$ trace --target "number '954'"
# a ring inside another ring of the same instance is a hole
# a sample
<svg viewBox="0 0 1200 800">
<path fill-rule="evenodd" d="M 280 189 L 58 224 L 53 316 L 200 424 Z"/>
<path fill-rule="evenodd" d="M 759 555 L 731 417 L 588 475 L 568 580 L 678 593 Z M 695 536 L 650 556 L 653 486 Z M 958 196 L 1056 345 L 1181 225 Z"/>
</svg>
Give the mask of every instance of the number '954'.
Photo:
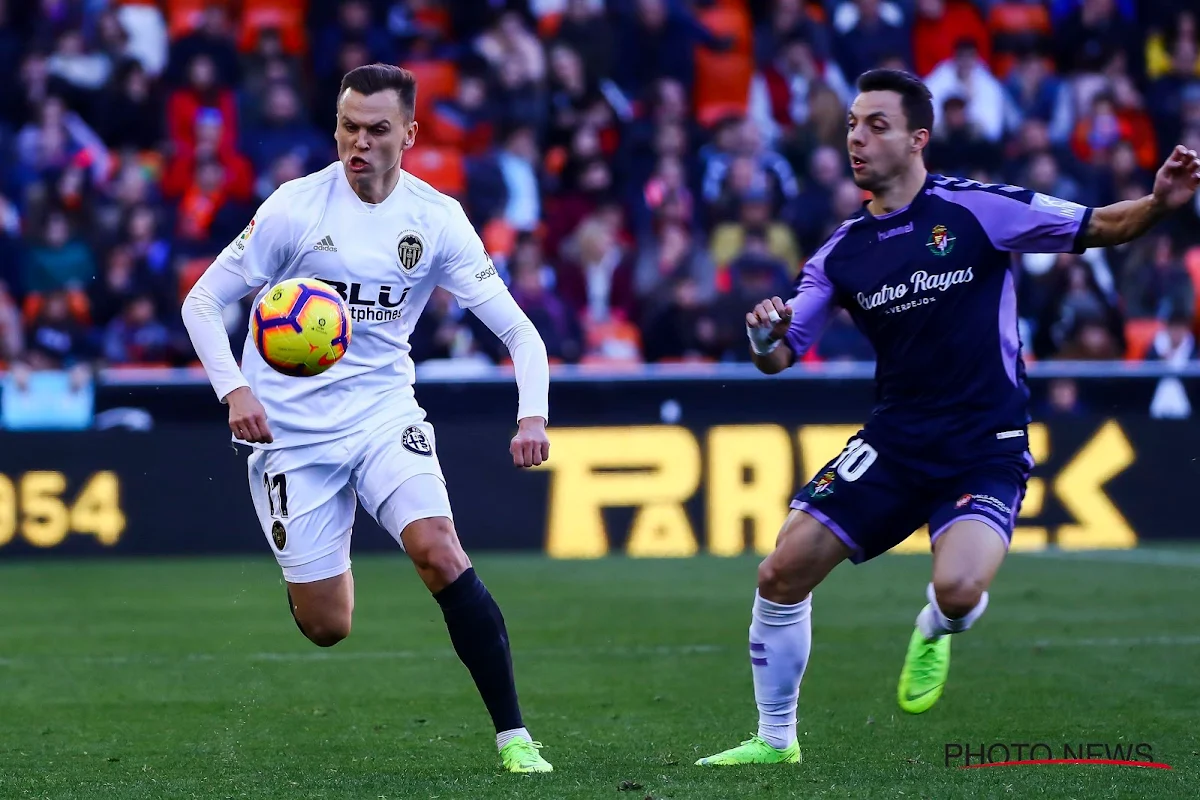
<svg viewBox="0 0 1200 800">
<path fill-rule="evenodd" d="M 63 473 L 55 471 L 32 471 L 16 476 L 0 475 L 0 547 L 9 544 L 18 533 L 30 544 L 37 547 L 50 548 L 61 544 L 69 534 L 92 535 L 104 546 L 115 546 L 124 530 L 126 521 L 121 509 L 119 481 L 115 473 L 106 471 L 94 473 L 85 479 L 80 486 L 68 486 L 68 479 Z"/>
</svg>

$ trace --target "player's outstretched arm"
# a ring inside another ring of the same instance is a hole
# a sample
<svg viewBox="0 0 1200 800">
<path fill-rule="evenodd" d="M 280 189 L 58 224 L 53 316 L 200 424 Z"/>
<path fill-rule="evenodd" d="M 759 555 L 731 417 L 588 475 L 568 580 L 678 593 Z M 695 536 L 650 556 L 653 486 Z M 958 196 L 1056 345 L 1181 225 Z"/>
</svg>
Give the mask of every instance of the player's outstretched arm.
<svg viewBox="0 0 1200 800">
<path fill-rule="evenodd" d="M 268 443 L 273 440 L 262 405 L 254 396 L 233 355 L 222 317 L 222 309 L 247 295 L 251 289 L 243 277 L 219 264 L 213 264 L 201 277 L 189 292 L 182 305 L 182 318 L 194 348 L 219 399 L 230 407 L 230 430 L 245 442 Z"/>
<path fill-rule="evenodd" d="M 502 291 L 470 309 L 507 347 L 513 362 L 519 394 L 518 409 L 518 431 L 510 443 L 510 451 L 515 466 L 525 468 L 540 465 L 549 458 L 550 443 L 545 429 L 548 418 L 549 365 L 545 345 L 533 324 L 507 291 Z"/>
<path fill-rule="evenodd" d="M 1200 159 L 1195 152 L 1178 145 L 1156 175 L 1152 193 L 1137 200 L 1120 202 L 1093 210 L 1086 230 L 1080 242 L 1085 247 L 1099 247 L 1119 245 L 1140 237 L 1166 216 L 1192 199 L 1200 183 Z"/>
<path fill-rule="evenodd" d="M 758 304 L 746 317 L 747 333 L 750 343 L 752 361 L 759 370 L 766 374 L 776 374 L 788 368 L 794 361 L 795 355 L 785 339 L 793 317 L 793 310 L 778 297 L 773 297 Z"/>
</svg>

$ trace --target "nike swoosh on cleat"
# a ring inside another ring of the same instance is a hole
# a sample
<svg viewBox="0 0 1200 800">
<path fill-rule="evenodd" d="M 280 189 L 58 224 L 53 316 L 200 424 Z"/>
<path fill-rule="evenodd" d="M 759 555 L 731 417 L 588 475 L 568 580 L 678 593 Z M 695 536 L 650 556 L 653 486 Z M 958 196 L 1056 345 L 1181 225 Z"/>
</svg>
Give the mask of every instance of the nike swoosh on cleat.
<svg viewBox="0 0 1200 800">
<path fill-rule="evenodd" d="M 917 700 L 937 690 L 938 686 L 933 688 L 917 694 L 910 693 L 906 693 L 906 700 L 912 701 Z"/>
</svg>

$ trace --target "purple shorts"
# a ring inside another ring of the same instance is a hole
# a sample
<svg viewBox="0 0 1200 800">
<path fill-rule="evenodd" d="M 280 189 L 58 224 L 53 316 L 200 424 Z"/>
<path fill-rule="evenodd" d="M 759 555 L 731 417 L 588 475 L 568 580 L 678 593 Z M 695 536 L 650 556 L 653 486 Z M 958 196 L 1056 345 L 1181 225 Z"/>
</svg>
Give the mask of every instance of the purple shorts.
<svg viewBox="0 0 1200 800">
<path fill-rule="evenodd" d="M 903 464 L 856 436 L 842 453 L 818 472 L 791 502 L 791 508 L 805 511 L 827 526 L 853 551 L 851 561 L 861 564 L 895 547 L 928 523 L 932 542 L 956 521 L 970 519 L 989 525 L 1009 544 L 1033 462 L 1027 452 L 989 454 L 957 473 L 933 477 L 915 466 Z"/>
</svg>

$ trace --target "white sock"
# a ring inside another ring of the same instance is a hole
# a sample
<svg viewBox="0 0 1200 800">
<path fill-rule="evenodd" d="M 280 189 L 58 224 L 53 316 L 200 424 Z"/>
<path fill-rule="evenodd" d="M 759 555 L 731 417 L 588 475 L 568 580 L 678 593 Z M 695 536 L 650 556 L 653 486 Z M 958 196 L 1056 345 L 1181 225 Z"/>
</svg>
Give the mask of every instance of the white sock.
<svg viewBox="0 0 1200 800">
<path fill-rule="evenodd" d="M 927 597 L 929 604 L 924 607 L 917 617 L 916 625 L 924 637 L 928 640 L 936 639 L 943 635 L 957 633 L 968 630 L 982 615 L 987 608 L 989 596 L 987 591 L 983 592 L 977 605 L 963 617 L 956 619 L 950 619 L 942 612 L 936 601 L 936 595 L 932 582 L 927 586 Z"/>
<path fill-rule="evenodd" d="M 783 605 L 764 599 L 756 592 L 750 629 L 750 651 L 755 697 L 759 713 L 759 736 L 778 749 L 784 749 L 795 741 L 799 689 L 811 649 L 811 595 L 796 605 Z"/>
<path fill-rule="evenodd" d="M 496 734 L 496 739 L 498 750 L 503 749 L 510 741 L 520 738 L 529 741 L 533 741 L 526 728 L 522 728 L 507 730 Z"/>
</svg>

